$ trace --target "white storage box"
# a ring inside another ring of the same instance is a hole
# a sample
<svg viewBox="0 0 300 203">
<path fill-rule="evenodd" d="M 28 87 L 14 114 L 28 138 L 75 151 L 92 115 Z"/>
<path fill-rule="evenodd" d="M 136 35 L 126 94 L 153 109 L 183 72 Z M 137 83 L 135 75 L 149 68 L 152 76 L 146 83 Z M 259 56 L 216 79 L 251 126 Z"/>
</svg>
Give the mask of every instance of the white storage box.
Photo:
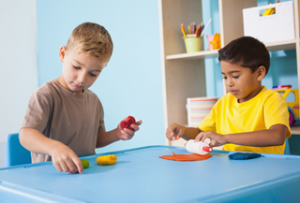
<svg viewBox="0 0 300 203">
<path fill-rule="evenodd" d="M 187 101 L 187 106 L 186 104 L 188 119 L 188 126 L 193 127 L 198 127 L 199 125 L 206 116 L 208 115 L 212 108 L 215 103 L 217 102 L 218 98 L 214 97 L 214 98 L 203 97 L 199 97 L 197 98 L 188 98 Z"/>
<path fill-rule="evenodd" d="M 286 1 L 288 2 L 277 3 L 269 5 L 251 8 L 243 9 L 244 31 L 244 36 L 251 36 L 259 40 L 264 43 L 280 41 L 295 39 L 294 16 L 293 1 Z M 272 8 L 276 9 L 274 14 L 270 15 L 261 16 L 262 11 Z"/>
</svg>

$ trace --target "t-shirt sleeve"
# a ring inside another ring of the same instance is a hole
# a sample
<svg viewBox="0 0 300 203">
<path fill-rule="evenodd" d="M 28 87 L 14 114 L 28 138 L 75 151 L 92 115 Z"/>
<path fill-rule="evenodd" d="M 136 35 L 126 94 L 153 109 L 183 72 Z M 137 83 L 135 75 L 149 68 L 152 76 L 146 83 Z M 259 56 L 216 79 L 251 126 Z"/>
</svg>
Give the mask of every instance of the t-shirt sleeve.
<svg viewBox="0 0 300 203">
<path fill-rule="evenodd" d="M 51 115 L 51 111 L 53 103 L 53 99 L 50 95 L 40 89 L 33 93 L 29 100 L 28 105 L 22 124 L 21 128 L 25 127 L 29 127 L 37 130 L 41 132 L 46 128 L 48 122 Z"/>
<path fill-rule="evenodd" d="M 199 125 L 198 128 L 201 129 L 201 130 L 206 132 L 207 131 L 211 131 L 216 132 L 216 126 L 217 110 L 218 106 L 220 102 L 220 99 L 213 107 L 211 111 L 210 112 Z"/>
<path fill-rule="evenodd" d="M 286 136 L 286 138 L 289 138 L 291 136 L 291 132 L 289 122 L 289 115 L 287 103 L 285 99 L 278 93 L 277 93 L 273 95 L 267 100 L 266 101 L 264 105 L 264 115 L 266 128 L 268 129 L 272 126 L 278 124 L 282 124 L 286 126 L 288 130 Z"/>
</svg>

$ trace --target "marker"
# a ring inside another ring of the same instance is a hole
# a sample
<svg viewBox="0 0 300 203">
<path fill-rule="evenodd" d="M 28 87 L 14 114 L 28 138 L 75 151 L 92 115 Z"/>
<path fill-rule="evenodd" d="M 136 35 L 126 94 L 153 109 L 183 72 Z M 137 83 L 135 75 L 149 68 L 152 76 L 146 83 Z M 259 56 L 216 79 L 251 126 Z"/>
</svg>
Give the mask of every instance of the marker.
<svg viewBox="0 0 300 203">
<path fill-rule="evenodd" d="M 202 37 L 205 31 L 210 23 L 212 19 L 213 18 L 210 18 L 207 24 L 202 32 L 200 37 Z"/>
</svg>

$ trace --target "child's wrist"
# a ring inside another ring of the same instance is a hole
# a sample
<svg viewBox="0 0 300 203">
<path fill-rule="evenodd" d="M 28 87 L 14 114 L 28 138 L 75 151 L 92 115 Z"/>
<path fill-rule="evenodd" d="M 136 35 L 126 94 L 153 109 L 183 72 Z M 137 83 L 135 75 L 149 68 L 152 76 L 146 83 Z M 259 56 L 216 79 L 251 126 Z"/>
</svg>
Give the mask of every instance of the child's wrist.
<svg viewBox="0 0 300 203">
<path fill-rule="evenodd" d="M 225 143 L 223 144 L 227 144 L 232 143 L 230 141 L 231 135 L 230 134 L 226 134 L 225 136 L 224 134 L 224 141 Z"/>
<path fill-rule="evenodd" d="M 48 147 L 47 154 L 51 155 L 49 156 L 53 156 L 53 155 L 59 146 L 59 145 L 63 144 L 62 143 L 56 140 L 52 140 L 51 138 L 51 142 Z"/>
<path fill-rule="evenodd" d="M 116 127 L 115 133 L 115 137 L 116 141 L 117 141 L 121 140 L 120 136 L 117 134 L 122 134 L 122 131 L 120 126 L 119 125 L 117 129 Z"/>
</svg>

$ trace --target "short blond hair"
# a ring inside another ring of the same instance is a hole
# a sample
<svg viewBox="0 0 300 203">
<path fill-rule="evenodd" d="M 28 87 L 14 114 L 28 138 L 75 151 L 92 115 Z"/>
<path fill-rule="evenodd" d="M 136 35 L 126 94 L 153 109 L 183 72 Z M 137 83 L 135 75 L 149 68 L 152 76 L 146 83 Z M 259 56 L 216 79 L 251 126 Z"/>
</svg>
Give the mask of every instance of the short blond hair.
<svg viewBox="0 0 300 203">
<path fill-rule="evenodd" d="M 90 56 L 98 58 L 103 61 L 109 61 L 110 58 L 112 54 L 113 48 L 113 43 L 110 35 L 106 29 L 102 26 L 98 24 L 89 22 L 85 22 L 76 27 L 72 32 L 71 35 L 68 40 L 66 47 L 67 51 L 73 49 L 78 50 L 80 54 L 81 52 L 85 53 L 89 55 Z"/>
</svg>

